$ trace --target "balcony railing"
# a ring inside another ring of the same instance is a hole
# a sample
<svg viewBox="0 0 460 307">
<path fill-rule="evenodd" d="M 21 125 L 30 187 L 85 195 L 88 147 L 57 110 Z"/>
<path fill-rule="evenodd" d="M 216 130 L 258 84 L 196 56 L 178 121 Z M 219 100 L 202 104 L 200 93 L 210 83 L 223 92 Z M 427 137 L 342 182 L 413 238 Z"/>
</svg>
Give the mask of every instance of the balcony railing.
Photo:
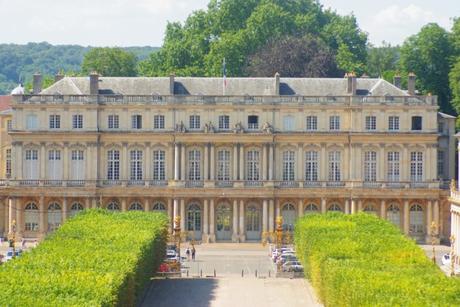
<svg viewBox="0 0 460 307">
<path fill-rule="evenodd" d="M 204 186 L 204 181 L 200 180 L 188 180 L 190 181 L 186 181 L 185 186 L 185 187 L 190 188 L 196 188 L 200 187 L 200 188 Z"/>
<path fill-rule="evenodd" d="M 246 180 L 248 181 L 244 181 L 244 186 L 247 187 L 259 187 L 263 186 L 263 181 L 257 180 Z"/>
<path fill-rule="evenodd" d="M 233 187 L 234 185 L 233 186 L 233 181 L 227 180 L 219 180 L 215 181 L 215 187 L 226 188 Z"/>
<path fill-rule="evenodd" d="M 298 181 L 278 181 L 275 185 L 275 186 L 283 188 L 296 188 L 300 186 Z"/>
</svg>

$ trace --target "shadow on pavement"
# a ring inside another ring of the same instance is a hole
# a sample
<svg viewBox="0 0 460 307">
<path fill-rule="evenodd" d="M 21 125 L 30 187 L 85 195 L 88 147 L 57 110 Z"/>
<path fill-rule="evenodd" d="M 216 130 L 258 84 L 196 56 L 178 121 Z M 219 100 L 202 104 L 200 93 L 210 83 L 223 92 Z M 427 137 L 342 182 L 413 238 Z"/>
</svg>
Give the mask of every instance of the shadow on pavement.
<svg viewBox="0 0 460 307">
<path fill-rule="evenodd" d="M 211 306 L 211 302 L 214 298 L 214 291 L 217 287 L 218 280 L 214 279 L 186 279 L 183 278 L 179 279 L 158 279 L 152 280 L 147 293 L 143 301 L 139 306 L 144 307 L 151 306 L 160 307 L 164 306 L 171 307 L 194 307 L 198 306 L 202 307 Z"/>
</svg>

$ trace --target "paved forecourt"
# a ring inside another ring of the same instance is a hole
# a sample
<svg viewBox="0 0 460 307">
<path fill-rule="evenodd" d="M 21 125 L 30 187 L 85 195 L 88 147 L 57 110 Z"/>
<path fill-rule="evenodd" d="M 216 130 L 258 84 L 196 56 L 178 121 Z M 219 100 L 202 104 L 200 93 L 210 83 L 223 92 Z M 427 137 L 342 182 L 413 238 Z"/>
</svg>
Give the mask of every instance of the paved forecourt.
<svg viewBox="0 0 460 307">
<path fill-rule="evenodd" d="M 188 261 L 185 266 L 189 271 L 189 278 L 184 271 L 183 278 L 177 279 L 157 279 L 153 280 L 141 306 L 159 306 L 177 307 L 193 306 L 228 307 L 261 306 L 275 307 L 286 306 L 320 306 L 312 289 L 308 282 L 303 278 L 296 279 L 274 278 L 274 266 L 268 254 L 268 248 L 258 244 L 241 244 L 222 243 L 218 244 L 205 244 L 196 246 L 196 261 Z M 212 276 L 216 269 L 216 278 L 205 276 Z M 181 253 L 185 255 L 185 246 Z M 201 270 L 203 278 L 199 278 Z M 244 277 L 240 275 L 243 269 Z"/>
</svg>

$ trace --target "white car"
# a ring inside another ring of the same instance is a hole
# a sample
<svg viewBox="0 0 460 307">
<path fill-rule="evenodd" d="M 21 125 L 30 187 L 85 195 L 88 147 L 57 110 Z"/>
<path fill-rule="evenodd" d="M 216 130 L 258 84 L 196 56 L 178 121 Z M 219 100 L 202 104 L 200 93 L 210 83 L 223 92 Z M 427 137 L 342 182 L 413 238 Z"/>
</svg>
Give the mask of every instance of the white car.
<svg viewBox="0 0 460 307">
<path fill-rule="evenodd" d="M 288 261 L 282 265 L 282 271 L 285 272 L 301 272 L 303 271 L 303 267 L 299 261 Z"/>
<path fill-rule="evenodd" d="M 178 256 L 176 252 L 177 251 L 171 250 L 167 250 L 166 253 L 166 260 L 175 261 L 173 260 L 178 261 L 179 261 Z"/>
<path fill-rule="evenodd" d="M 441 263 L 442 261 L 442 265 L 446 265 L 446 266 L 450 265 L 451 261 L 450 258 L 450 254 L 445 254 L 442 256 Z"/>
</svg>

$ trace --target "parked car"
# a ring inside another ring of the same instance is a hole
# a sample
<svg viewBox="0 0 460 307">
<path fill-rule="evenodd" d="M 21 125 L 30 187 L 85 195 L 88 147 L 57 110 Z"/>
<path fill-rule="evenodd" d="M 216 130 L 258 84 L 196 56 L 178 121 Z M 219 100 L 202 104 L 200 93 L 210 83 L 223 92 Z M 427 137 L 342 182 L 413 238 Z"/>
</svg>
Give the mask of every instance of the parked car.
<svg viewBox="0 0 460 307">
<path fill-rule="evenodd" d="M 294 254 L 290 253 L 285 253 L 287 254 L 280 255 L 277 259 L 276 263 L 278 264 L 279 263 L 283 264 L 287 262 L 288 261 L 298 261 L 297 257 Z"/>
<path fill-rule="evenodd" d="M 282 266 L 282 271 L 285 272 L 303 272 L 303 267 L 299 261 L 286 261 Z"/>
<path fill-rule="evenodd" d="M 171 250 L 169 249 L 167 250 L 166 251 L 166 261 L 179 261 L 179 258 L 175 250 Z"/>
<path fill-rule="evenodd" d="M 13 250 L 11 249 L 9 250 L 8 250 L 3 260 L 5 262 L 9 261 L 9 260 L 13 259 Z M 15 257 L 18 257 L 22 255 L 22 250 L 16 250 L 15 253 Z"/>
<path fill-rule="evenodd" d="M 450 265 L 451 260 L 450 259 L 450 254 L 445 254 L 442 256 L 441 263 L 442 261 L 442 265 L 446 265 L 446 266 Z"/>
</svg>

